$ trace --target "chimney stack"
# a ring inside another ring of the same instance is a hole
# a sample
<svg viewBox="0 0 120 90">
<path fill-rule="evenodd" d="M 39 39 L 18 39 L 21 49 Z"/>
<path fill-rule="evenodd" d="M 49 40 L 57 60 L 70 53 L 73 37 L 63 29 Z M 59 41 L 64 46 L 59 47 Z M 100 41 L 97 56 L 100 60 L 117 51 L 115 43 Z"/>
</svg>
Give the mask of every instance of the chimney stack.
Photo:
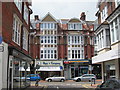
<svg viewBox="0 0 120 90">
<path fill-rule="evenodd" d="M 37 15 L 34 16 L 35 20 L 39 20 L 39 16 Z"/>
<path fill-rule="evenodd" d="M 80 19 L 83 21 L 87 20 L 86 19 L 86 16 L 84 11 L 83 13 L 82 11 Z"/>
</svg>

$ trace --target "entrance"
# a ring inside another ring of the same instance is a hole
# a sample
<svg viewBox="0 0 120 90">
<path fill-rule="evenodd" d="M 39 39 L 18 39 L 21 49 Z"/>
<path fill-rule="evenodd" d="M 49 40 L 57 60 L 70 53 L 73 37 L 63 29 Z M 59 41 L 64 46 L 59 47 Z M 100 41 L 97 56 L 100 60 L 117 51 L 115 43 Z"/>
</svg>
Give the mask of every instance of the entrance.
<svg viewBox="0 0 120 90">
<path fill-rule="evenodd" d="M 12 68 L 10 68 L 9 71 L 9 90 L 12 90 L 13 87 L 12 82 L 13 78 L 12 77 Z"/>
<path fill-rule="evenodd" d="M 12 90 L 13 88 L 13 63 L 12 59 L 13 61 L 13 56 L 9 56 L 9 64 L 8 73 L 9 71 L 8 76 L 8 86 L 9 90 Z"/>
</svg>

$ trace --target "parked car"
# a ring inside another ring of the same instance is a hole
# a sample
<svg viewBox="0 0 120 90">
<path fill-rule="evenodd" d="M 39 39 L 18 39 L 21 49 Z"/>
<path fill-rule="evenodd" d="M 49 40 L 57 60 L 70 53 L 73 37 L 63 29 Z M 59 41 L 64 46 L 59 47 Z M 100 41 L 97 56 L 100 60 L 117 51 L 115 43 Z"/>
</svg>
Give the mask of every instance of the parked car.
<svg viewBox="0 0 120 90">
<path fill-rule="evenodd" d="M 31 81 L 41 80 L 41 77 L 37 74 L 30 74 L 26 76 L 30 78 L 30 82 Z"/>
<path fill-rule="evenodd" d="M 120 90 L 120 80 L 113 79 L 109 79 L 111 80 L 108 80 L 104 82 L 100 85 L 99 84 L 95 90 Z"/>
<path fill-rule="evenodd" d="M 24 81 L 25 81 L 25 77 L 13 77 L 13 81 L 17 82 Z M 30 80 L 30 78 L 28 77 L 26 77 L 26 80 Z"/>
<path fill-rule="evenodd" d="M 65 77 L 55 76 L 51 77 L 49 77 L 45 79 L 45 80 L 49 82 L 53 81 L 57 81 L 64 82 L 66 80 Z"/>
<path fill-rule="evenodd" d="M 84 81 L 89 81 L 97 79 L 95 78 L 97 77 L 93 74 L 85 74 L 79 77 L 75 77 L 73 80 L 77 82 Z"/>
</svg>

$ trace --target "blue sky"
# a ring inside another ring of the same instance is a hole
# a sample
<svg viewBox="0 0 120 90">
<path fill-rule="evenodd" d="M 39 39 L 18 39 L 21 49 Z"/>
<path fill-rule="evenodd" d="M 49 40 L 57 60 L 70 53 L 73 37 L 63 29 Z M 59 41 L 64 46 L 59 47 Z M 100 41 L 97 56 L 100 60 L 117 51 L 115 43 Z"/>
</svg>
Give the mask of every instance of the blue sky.
<svg viewBox="0 0 120 90">
<path fill-rule="evenodd" d="M 32 0 L 32 5 L 33 15 L 32 13 L 31 18 L 34 18 L 34 15 L 40 15 L 38 16 L 42 18 L 43 17 L 49 12 L 57 19 L 66 19 L 75 18 L 73 17 L 79 18 L 81 13 L 81 12 L 85 12 L 86 14 L 86 20 L 94 20 L 96 19 L 95 14 L 97 10 L 96 5 L 97 5 L 97 1 L 96 3 L 97 0 L 90 0 L 92 1 L 88 0 Z"/>
</svg>

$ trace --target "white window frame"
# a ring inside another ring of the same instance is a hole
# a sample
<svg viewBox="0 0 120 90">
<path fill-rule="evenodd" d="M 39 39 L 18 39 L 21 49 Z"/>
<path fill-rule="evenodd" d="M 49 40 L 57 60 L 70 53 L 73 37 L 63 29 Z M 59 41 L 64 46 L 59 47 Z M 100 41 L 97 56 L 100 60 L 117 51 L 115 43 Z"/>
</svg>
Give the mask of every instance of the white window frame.
<svg viewBox="0 0 120 90">
<path fill-rule="evenodd" d="M 108 15 L 107 6 L 105 6 L 101 12 L 101 22 L 104 22 Z"/>
<path fill-rule="evenodd" d="M 57 44 L 57 36 L 53 35 L 55 36 L 48 35 L 50 36 L 41 36 L 40 42 L 42 43 L 40 44 L 53 44 L 51 45 L 56 44 Z M 48 39 L 48 37 L 49 37 L 49 38 Z M 48 43 L 48 41 L 49 41 L 49 42 Z"/>
<path fill-rule="evenodd" d="M 82 24 L 80 23 L 68 23 L 68 29 L 71 30 L 82 30 Z"/>
<path fill-rule="evenodd" d="M 82 44 L 83 46 L 84 42 L 83 36 L 77 35 L 68 35 L 67 39 L 68 37 L 67 41 L 68 39 L 68 45 L 75 44 L 77 45 Z"/>
<path fill-rule="evenodd" d="M 20 45 L 21 31 L 22 22 L 21 21 L 15 13 L 13 16 L 13 32 L 12 39 L 16 44 Z"/>
<path fill-rule="evenodd" d="M 14 0 L 14 2 L 20 12 L 21 14 L 22 12 L 22 0 Z"/>
<path fill-rule="evenodd" d="M 57 28 L 57 23 L 51 22 L 47 23 L 49 22 L 42 22 L 41 25 L 40 29 L 42 30 L 46 29 L 44 30 L 56 30 Z"/>
<path fill-rule="evenodd" d="M 110 24 L 110 28 L 111 40 L 111 44 L 113 44 L 119 41 L 120 41 L 120 35 L 119 37 L 120 31 L 119 32 L 120 28 L 120 20 L 119 22 L 120 18 L 119 20 L 120 17 L 119 16 L 115 18 Z M 115 20 L 117 20 L 117 23 L 115 23 Z M 117 31 L 116 28 L 116 27 L 118 27 Z M 112 25 L 113 22 L 113 27 Z M 113 36 L 114 36 L 114 37 L 113 38 Z M 113 41 L 113 39 L 114 39 L 114 40 Z"/>
<path fill-rule="evenodd" d="M 68 48 L 68 58 L 69 60 L 74 59 L 84 59 L 84 49 L 80 48 L 82 49 L 78 48 L 73 48 L 75 49 L 71 48 L 72 49 Z"/>
<path fill-rule="evenodd" d="M 26 2 L 24 2 L 24 18 L 27 24 L 28 24 L 29 11 L 28 8 L 26 4 Z"/>
<path fill-rule="evenodd" d="M 51 59 L 49 60 L 53 59 L 51 60 L 55 59 L 56 61 L 57 57 L 57 48 L 41 48 L 40 53 L 42 51 L 44 52 L 40 54 L 40 55 L 41 60 L 48 59 L 46 60 Z M 48 51 L 49 51 L 49 52 L 48 53 Z M 42 56 L 43 56 L 43 57 L 42 58 Z"/>
<path fill-rule="evenodd" d="M 24 26 L 23 31 L 23 50 L 24 48 L 27 52 L 28 50 L 28 31 Z"/>
</svg>

